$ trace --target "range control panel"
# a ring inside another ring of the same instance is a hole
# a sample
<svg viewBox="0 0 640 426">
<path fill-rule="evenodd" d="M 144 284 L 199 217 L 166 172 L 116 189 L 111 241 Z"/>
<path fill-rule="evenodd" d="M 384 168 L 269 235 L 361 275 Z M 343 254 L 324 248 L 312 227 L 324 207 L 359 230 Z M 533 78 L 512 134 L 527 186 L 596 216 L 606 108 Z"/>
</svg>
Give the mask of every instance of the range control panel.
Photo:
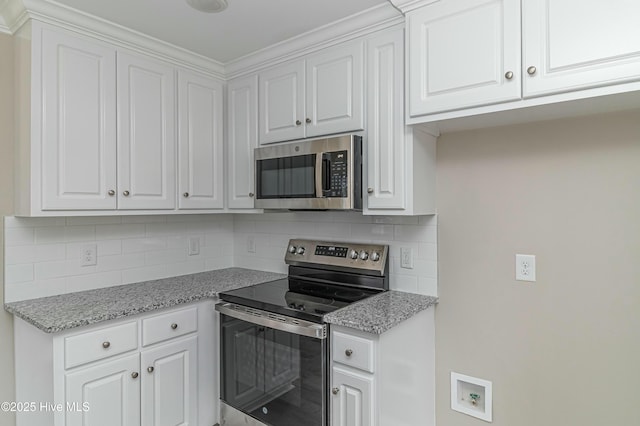
<svg viewBox="0 0 640 426">
<path fill-rule="evenodd" d="M 295 239 L 290 239 L 285 256 L 285 263 L 292 265 L 302 265 L 307 264 L 339 267 L 345 269 L 354 269 L 373 272 L 381 276 L 386 273 L 388 250 L 388 245 L 319 241 Z"/>
</svg>

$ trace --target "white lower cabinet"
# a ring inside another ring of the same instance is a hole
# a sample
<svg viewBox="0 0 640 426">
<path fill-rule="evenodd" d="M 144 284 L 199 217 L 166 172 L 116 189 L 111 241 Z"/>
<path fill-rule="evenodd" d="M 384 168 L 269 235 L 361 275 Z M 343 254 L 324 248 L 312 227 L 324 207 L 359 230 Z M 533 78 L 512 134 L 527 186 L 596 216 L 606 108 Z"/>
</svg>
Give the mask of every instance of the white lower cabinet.
<svg viewBox="0 0 640 426">
<path fill-rule="evenodd" d="M 341 326 L 331 326 L 331 357 L 330 412 L 331 426 L 435 426 L 435 353 L 434 308 L 429 308 L 381 334 L 372 334 Z"/>
<path fill-rule="evenodd" d="M 212 302 L 208 301 L 125 320 L 115 321 L 54 334 L 46 334 L 20 319 L 15 319 L 16 379 L 16 400 L 37 402 L 37 409 L 17 413 L 17 426 L 183 426 L 211 425 L 217 422 L 218 414 L 217 405 L 218 397 L 216 369 L 215 315 Z"/>
</svg>

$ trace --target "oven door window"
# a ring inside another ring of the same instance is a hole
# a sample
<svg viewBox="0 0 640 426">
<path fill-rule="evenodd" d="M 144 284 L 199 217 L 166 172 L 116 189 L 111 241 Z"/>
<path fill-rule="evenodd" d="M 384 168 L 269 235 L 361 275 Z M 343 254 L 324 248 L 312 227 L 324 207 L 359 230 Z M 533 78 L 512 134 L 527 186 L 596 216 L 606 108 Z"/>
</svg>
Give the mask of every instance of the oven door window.
<svg viewBox="0 0 640 426">
<path fill-rule="evenodd" d="M 256 161 L 257 185 L 257 197 L 263 199 L 294 198 L 316 198 L 316 191 L 315 172 L 316 154 L 308 154 L 299 156 L 260 160 Z"/>
<path fill-rule="evenodd" d="M 325 367 L 326 355 L 326 339 L 315 339 L 265 327 L 221 314 L 221 399 L 233 407 L 267 424 L 277 426 L 323 426 L 326 414 L 326 371 Z"/>
</svg>

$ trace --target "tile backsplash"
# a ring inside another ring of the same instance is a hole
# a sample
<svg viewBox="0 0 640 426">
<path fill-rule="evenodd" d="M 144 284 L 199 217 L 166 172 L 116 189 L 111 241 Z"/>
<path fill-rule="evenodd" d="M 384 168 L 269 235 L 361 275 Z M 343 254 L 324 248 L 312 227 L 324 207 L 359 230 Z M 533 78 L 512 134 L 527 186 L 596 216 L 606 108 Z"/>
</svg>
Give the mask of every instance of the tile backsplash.
<svg viewBox="0 0 640 426">
<path fill-rule="evenodd" d="M 320 239 L 330 241 L 375 242 L 390 245 L 390 289 L 437 296 L 437 216 L 402 217 L 380 216 L 366 216 L 353 212 L 285 212 L 257 215 L 236 215 L 234 219 L 234 261 L 236 266 L 287 273 L 282 260 L 290 238 L 299 238 Z M 412 248 L 414 260 L 413 269 L 400 268 L 400 247 Z M 255 245 L 255 253 L 249 253 L 249 238 L 253 238 Z"/>
<path fill-rule="evenodd" d="M 5 302 L 29 299 L 71 292 L 112 286 L 224 268 L 233 266 L 233 255 L 229 248 L 233 246 L 233 215 L 162 215 L 158 216 L 36 218 L 5 217 Z M 82 247 L 88 244 L 95 244 L 97 249 L 97 264 L 93 266 L 81 266 Z M 191 238 L 197 239 L 199 244 L 199 255 L 188 255 L 188 243 Z"/>
<path fill-rule="evenodd" d="M 287 273 L 283 258 L 289 238 L 306 238 L 333 241 L 376 242 L 390 245 L 390 285 L 392 289 L 437 296 L 437 216 L 405 217 L 373 217 L 351 212 L 286 212 L 264 214 L 182 215 L 45 218 L 4 217 L 5 245 L 5 302 L 15 301 L 143 281 L 235 266 Z M 81 266 L 82 248 L 95 243 L 97 250 L 97 265 Z M 400 268 L 400 247 L 407 247 L 413 250 L 414 262 L 413 269 Z M 197 238 L 200 248 L 199 255 L 188 255 L 190 238 Z M 249 238 L 254 240 L 255 252 L 249 252 Z"/>
</svg>

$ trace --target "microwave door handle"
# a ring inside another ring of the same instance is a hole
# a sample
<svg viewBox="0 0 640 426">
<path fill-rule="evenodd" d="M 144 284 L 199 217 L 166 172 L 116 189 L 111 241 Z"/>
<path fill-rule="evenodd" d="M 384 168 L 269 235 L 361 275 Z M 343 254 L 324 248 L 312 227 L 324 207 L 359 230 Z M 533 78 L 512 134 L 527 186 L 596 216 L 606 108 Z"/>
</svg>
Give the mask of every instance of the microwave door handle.
<svg viewBox="0 0 640 426">
<path fill-rule="evenodd" d="M 323 153 L 316 153 L 315 172 L 315 182 L 316 198 L 323 198 L 323 180 L 324 182 L 323 175 Z"/>
</svg>

